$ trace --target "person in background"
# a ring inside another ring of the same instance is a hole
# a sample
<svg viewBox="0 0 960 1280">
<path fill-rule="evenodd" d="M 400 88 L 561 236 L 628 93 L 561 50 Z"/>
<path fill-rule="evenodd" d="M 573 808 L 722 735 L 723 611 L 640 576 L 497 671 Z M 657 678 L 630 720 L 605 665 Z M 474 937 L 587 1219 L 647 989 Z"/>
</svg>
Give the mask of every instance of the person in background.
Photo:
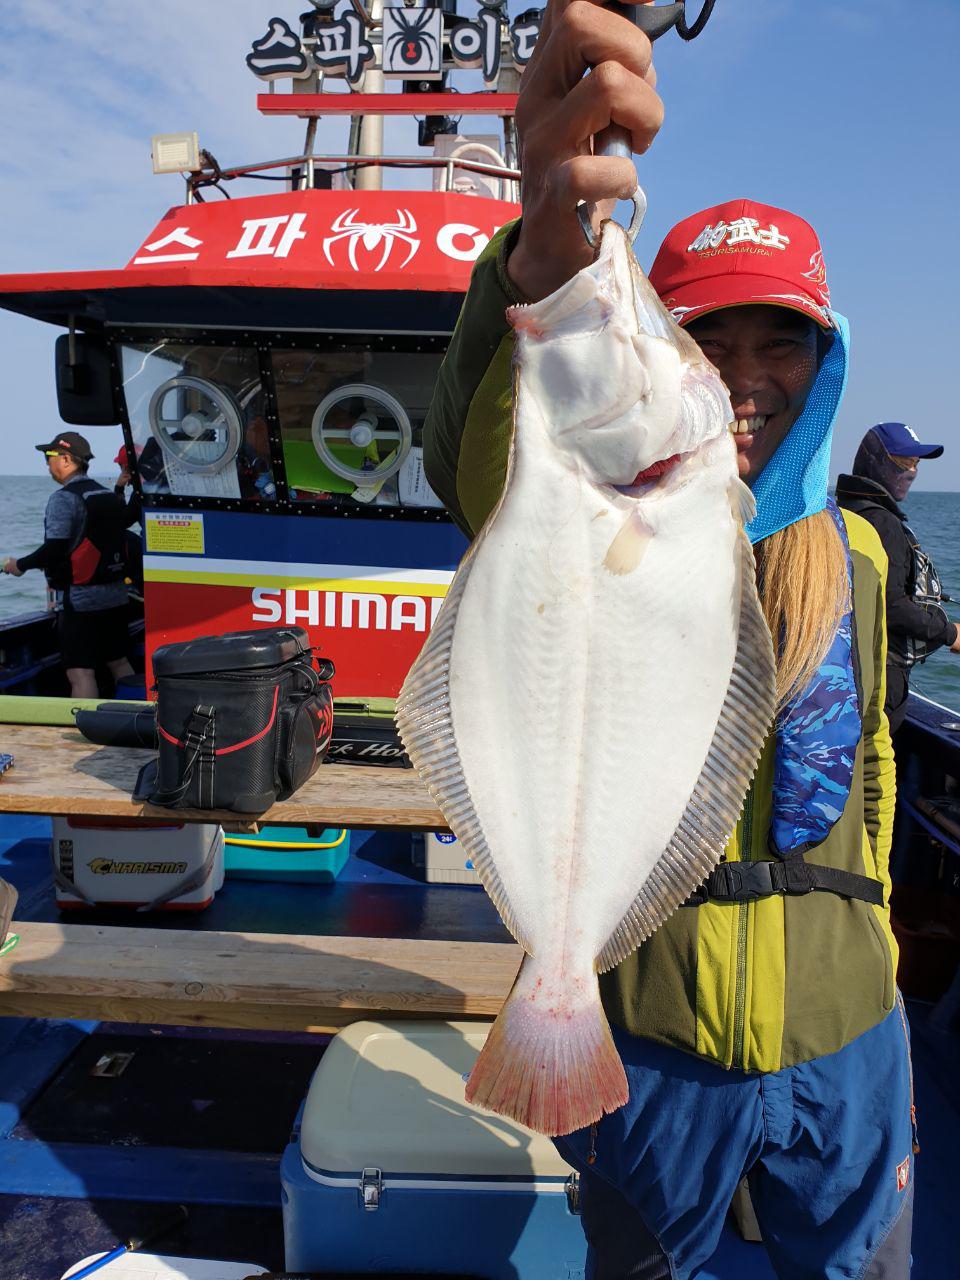
<svg viewBox="0 0 960 1280">
<path fill-rule="evenodd" d="M 893 733 L 901 725 L 906 713 L 911 668 L 942 646 L 960 655 L 960 628 L 948 618 L 940 602 L 943 597 L 938 573 L 907 523 L 901 505 L 917 475 L 918 461 L 942 456 L 943 445 L 921 443 L 910 427 L 898 422 L 874 425 L 863 437 L 854 461 L 852 475 L 839 475 L 836 492 L 838 504 L 868 520 L 875 527 L 889 561 L 886 591 L 888 650 L 885 710 Z"/>
<path fill-rule="evenodd" d="M 44 543 L 32 553 L 19 559 L 9 556 L 3 561 L 3 571 L 16 577 L 33 568 L 43 568 L 50 587 L 62 593 L 58 621 L 58 637 L 61 657 L 73 697 L 97 697 L 96 667 L 106 664 L 115 680 L 135 674 L 126 654 L 128 638 L 128 617 L 124 537 L 130 518 L 124 501 L 86 474 L 93 456 L 89 442 L 77 432 L 64 431 L 49 443 L 35 446 L 44 456 L 51 476 L 60 487 L 48 499 L 44 520 Z"/>
<path fill-rule="evenodd" d="M 121 469 L 114 483 L 114 491 L 120 501 L 124 502 L 128 518 L 124 538 L 127 581 L 132 593 L 142 601 L 144 591 L 143 570 L 143 557 L 141 535 L 131 527 L 142 523 L 142 501 L 139 491 L 133 484 L 132 465 L 126 444 L 122 445 L 113 461 Z M 125 490 L 131 486 L 131 496 L 127 499 Z M 140 458 L 142 450 L 138 446 L 135 457 Z"/>
</svg>

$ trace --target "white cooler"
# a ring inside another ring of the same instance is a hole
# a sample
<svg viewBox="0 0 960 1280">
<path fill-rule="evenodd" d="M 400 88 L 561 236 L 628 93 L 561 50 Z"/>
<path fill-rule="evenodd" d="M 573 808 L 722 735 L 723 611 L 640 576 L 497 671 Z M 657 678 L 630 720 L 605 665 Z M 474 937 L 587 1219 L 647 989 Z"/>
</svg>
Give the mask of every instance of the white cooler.
<svg viewBox="0 0 960 1280">
<path fill-rule="evenodd" d="M 164 822 L 138 822 L 74 816 L 53 819 L 51 852 L 57 908 L 64 909 L 97 906 L 122 906 L 145 910 L 199 910 L 209 905 L 224 879 L 224 849 L 222 828 L 215 824 Z"/>
<path fill-rule="evenodd" d="M 337 1034 L 314 1073 L 296 1130 L 282 1158 L 281 1173 L 286 1265 L 290 1271 L 436 1273 L 507 1280 L 577 1280 L 583 1275 L 586 1247 L 578 1216 L 579 1202 L 577 1179 L 549 1139 L 465 1102 L 463 1086 L 490 1028 L 487 1022 L 357 1022 Z"/>
</svg>

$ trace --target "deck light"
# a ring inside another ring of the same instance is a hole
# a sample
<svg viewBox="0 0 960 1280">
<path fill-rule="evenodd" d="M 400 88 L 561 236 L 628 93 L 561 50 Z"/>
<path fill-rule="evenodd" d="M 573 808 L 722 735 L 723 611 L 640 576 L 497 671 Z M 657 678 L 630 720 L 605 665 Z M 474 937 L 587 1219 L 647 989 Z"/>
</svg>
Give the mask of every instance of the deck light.
<svg viewBox="0 0 960 1280">
<path fill-rule="evenodd" d="M 151 136 L 151 145 L 153 172 L 157 174 L 191 172 L 197 172 L 201 169 L 198 132 L 185 132 Z"/>
</svg>

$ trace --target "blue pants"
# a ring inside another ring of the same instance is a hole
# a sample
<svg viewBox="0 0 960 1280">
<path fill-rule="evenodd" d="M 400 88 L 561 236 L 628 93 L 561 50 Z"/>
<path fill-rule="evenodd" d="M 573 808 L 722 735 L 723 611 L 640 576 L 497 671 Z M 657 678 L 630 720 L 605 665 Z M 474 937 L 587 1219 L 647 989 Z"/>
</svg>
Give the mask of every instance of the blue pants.
<svg viewBox="0 0 960 1280">
<path fill-rule="evenodd" d="M 753 1074 L 730 1070 L 654 1042 L 614 1032 L 631 1091 L 627 1105 L 592 1128 L 556 1140 L 561 1154 L 581 1172 L 583 1226 L 588 1240 L 587 1280 L 689 1280 L 714 1254 L 735 1188 L 745 1174 L 770 1260 L 780 1280 L 908 1280 L 912 1212 L 913 1165 L 912 1084 L 906 1019 L 900 1003 L 885 1020 L 834 1054 L 770 1074 Z"/>
</svg>

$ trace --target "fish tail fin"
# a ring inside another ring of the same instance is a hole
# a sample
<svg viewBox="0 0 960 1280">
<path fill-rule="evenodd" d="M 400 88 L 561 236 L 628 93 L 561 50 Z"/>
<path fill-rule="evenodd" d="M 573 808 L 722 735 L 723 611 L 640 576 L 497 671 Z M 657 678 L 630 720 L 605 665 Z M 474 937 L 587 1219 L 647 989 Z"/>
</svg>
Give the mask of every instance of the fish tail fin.
<svg viewBox="0 0 960 1280">
<path fill-rule="evenodd" d="M 465 1085 L 467 1101 L 513 1119 L 533 1130 L 555 1137 L 587 1126 L 626 1104 L 629 1086 L 600 1001 L 596 976 L 591 972 L 586 992 L 578 989 L 575 1006 L 551 992 L 528 955 Z"/>
</svg>

